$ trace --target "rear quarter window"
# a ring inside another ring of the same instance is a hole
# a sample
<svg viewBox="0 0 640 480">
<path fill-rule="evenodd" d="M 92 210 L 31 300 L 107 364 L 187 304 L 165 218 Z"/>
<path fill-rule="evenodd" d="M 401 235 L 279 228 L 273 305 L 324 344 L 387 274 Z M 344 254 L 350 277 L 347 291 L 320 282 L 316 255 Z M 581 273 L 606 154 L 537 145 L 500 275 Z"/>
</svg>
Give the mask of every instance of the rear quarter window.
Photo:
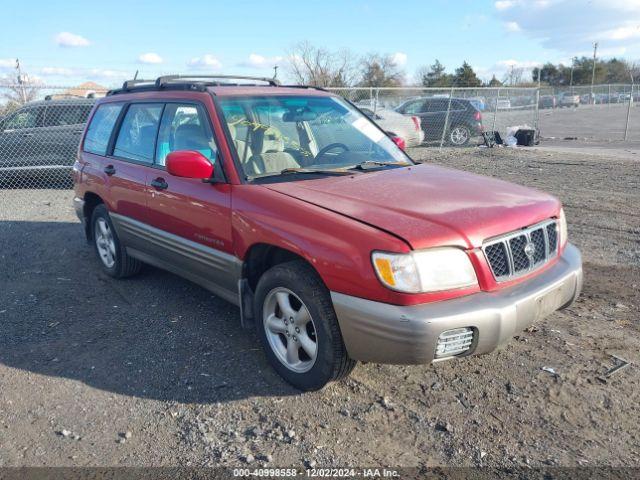
<svg viewBox="0 0 640 480">
<path fill-rule="evenodd" d="M 119 104 L 109 103 L 100 105 L 96 111 L 87 130 L 85 138 L 83 150 L 86 152 L 104 156 L 105 155 L 114 126 L 122 109 L 123 104 Z"/>
</svg>

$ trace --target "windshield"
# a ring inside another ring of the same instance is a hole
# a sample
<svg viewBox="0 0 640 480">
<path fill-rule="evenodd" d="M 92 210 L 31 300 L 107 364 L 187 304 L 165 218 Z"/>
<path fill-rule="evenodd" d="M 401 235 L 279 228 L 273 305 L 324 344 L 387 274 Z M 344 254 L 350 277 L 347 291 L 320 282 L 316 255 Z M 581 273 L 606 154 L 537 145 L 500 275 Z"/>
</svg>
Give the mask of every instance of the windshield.
<svg viewBox="0 0 640 480">
<path fill-rule="evenodd" d="M 290 172 L 298 169 L 327 171 L 351 168 L 364 162 L 374 162 L 381 165 L 405 165 L 410 163 L 408 158 L 385 133 L 378 128 L 365 116 L 346 102 L 336 97 L 273 96 L 219 98 L 219 103 L 229 130 L 246 178 L 253 178 L 279 174 L 284 171 Z"/>
</svg>

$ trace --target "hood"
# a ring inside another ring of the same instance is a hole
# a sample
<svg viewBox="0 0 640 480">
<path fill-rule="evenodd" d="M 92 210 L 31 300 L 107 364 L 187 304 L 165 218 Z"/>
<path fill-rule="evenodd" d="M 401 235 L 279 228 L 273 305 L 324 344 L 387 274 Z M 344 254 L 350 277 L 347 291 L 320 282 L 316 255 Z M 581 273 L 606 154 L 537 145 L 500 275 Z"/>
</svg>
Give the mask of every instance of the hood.
<svg viewBox="0 0 640 480">
<path fill-rule="evenodd" d="M 417 249 L 440 245 L 452 245 L 467 248 L 479 247 L 485 239 L 533 224 L 559 214 L 560 202 L 549 194 L 492 178 L 438 166 L 423 164 L 410 167 L 382 170 L 345 176 L 264 184 L 267 188 L 341 214 L 381 229 L 401 238 L 413 248 Z"/>
</svg>

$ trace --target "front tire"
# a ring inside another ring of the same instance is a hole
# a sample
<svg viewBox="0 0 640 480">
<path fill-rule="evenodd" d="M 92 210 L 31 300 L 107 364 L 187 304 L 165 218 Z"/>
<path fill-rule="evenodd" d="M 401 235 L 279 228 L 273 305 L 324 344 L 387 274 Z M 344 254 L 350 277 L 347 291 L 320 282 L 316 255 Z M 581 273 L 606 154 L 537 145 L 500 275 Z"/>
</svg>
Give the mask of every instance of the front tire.
<svg viewBox="0 0 640 480">
<path fill-rule="evenodd" d="M 91 217 L 92 239 L 94 248 L 104 272 L 110 276 L 116 278 L 125 278 L 137 274 L 141 268 L 141 262 L 127 254 L 126 251 L 120 242 L 108 212 L 105 206 L 102 204 L 95 207 Z"/>
<path fill-rule="evenodd" d="M 347 354 L 328 290 L 315 271 L 305 261 L 297 260 L 271 267 L 259 280 L 255 295 L 256 328 L 267 357 L 273 368 L 290 384 L 303 391 L 317 390 L 325 386 L 328 382 L 346 377 L 352 371 L 356 364 Z"/>
</svg>

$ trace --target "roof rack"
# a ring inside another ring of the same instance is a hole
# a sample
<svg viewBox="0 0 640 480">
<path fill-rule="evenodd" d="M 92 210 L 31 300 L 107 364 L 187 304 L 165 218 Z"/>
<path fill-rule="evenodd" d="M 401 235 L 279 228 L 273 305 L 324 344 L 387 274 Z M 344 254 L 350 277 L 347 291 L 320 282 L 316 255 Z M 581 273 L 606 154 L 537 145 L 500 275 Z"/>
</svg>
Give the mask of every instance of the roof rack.
<svg viewBox="0 0 640 480">
<path fill-rule="evenodd" d="M 251 80 L 265 83 L 271 86 L 280 86 L 279 82 L 275 79 L 271 78 L 246 76 L 220 75 L 166 75 L 161 76 L 154 80 L 146 79 L 135 79 L 125 81 L 120 89 L 116 89 L 108 91 L 106 96 L 137 91 L 168 89 L 183 90 L 196 90 L 203 91 L 210 86 L 256 86 L 256 84 L 251 84 L 226 81 L 229 80 Z"/>
<path fill-rule="evenodd" d="M 231 83 L 226 81 L 222 82 L 217 80 L 252 80 L 266 83 L 271 86 L 278 86 L 280 85 L 279 81 L 273 78 L 248 76 L 224 75 L 166 75 L 157 78 L 155 82 L 156 87 L 160 88 L 170 83 L 183 83 L 187 80 L 192 79 L 197 81 L 193 83 L 203 83 L 222 86 L 227 85 L 236 86 L 245 84 Z"/>
<path fill-rule="evenodd" d="M 205 91 L 207 87 L 220 86 L 259 86 L 255 83 L 245 83 L 248 81 L 261 82 L 274 87 L 278 87 L 282 86 L 279 81 L 273 78 L 249 76 L 225 75 L 167 75 L 158 77 L 154 80 L 146 79 L 135 79 L 125 81 L 120 89 L 116 89 L 108 91 L 106 96 L 137 91 L 155 91 L 163 89 Z M 286 85 L 290 88 L 304 88 L 322 90 L 326 90 L 320 87 L 301 85 Z M 244 82 L 237 82 L 237 80 L 244 81 Z"/>
</svg>

